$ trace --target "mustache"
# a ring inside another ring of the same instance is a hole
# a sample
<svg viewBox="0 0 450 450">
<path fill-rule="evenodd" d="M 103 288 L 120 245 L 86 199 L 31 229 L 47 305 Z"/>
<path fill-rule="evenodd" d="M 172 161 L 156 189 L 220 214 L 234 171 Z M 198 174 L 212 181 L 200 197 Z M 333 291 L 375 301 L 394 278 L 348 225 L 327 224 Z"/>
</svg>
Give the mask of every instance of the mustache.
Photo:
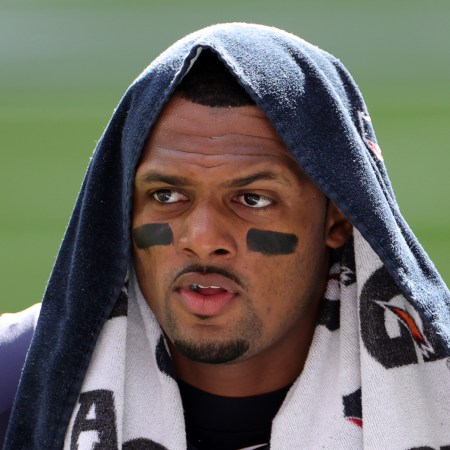
<svg viewBox="0 0 450 450">
<path fill-rule="evenodd" d="M 221 267 L 212 265 L 208 265 L 192 264 L 182 269 L 175 275 L 174 280 L 175 281 L 181 276 L 187 273 L 197 272 L 203 274 L 211 274 L 213 273 L 221 275 L 228 278 L 234 282 L 243 289 L 246 290 L 246 286 L 244 282 L 236 275 L 228 270 Z"/>
</svg>

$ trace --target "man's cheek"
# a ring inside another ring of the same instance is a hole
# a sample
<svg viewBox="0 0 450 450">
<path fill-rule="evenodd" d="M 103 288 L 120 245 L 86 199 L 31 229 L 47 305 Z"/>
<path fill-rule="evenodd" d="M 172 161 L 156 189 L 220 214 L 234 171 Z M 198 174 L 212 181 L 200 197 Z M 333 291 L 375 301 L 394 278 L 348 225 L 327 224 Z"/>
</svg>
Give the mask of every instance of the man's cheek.
<svg viewBox="0 0 450 450">
<path fill-rule="evenodd" d="M 155 246 L 163 246 L 172 244 L 173 240 L 173 234 L 169 224 L 165 223 L 150 223 L 134 228 L 132 231 L 133 238 L 136 245 L 139 249 L 144 249 Z"/>
<path fill-rule="evenodd" d="M 247 246 L 249 250 L 261 253 L 268 256 L 275 255 L 285 255 L 294 253 L 296 247 L 298 242 L 298 237 L 294 234 L 280 232 L 267 230 L 250 229 L 247 234 Z"/>
</svg>

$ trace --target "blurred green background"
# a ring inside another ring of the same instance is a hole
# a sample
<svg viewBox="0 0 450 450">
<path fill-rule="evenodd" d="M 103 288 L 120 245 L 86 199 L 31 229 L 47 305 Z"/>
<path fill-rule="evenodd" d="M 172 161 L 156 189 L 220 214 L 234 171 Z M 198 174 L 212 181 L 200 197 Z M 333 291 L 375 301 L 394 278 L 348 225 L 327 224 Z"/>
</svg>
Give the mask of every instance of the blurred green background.
<svg viewBox="0 0 450 450">
<path fill-rule="evenodd" d="M 256 22 L 278 26 L 299 35 L 338 56 L 352 72 L 365 96 L 402 211 L 448 283 L 450 279 L 450 215 L 448 195 L 450 191 L 449 163 L 450 95 L 450 4 L 449 0 L 369 1 L 343 0 L 273 1 L 230 0 L 218 2 L 202 0 L 141 1 L 3 0 L 0 4 L 0 140 L 1 144 L 0 189 L 1 222 L 0 227 L 0 269 L 2 289 L 0 311 L 16 311 L 40 300 L 91 154 L 114 108 L 127 86 L 148 63 L 175 40 L 196 29 L 214 23 L 228 21 Z"/>
</svg>

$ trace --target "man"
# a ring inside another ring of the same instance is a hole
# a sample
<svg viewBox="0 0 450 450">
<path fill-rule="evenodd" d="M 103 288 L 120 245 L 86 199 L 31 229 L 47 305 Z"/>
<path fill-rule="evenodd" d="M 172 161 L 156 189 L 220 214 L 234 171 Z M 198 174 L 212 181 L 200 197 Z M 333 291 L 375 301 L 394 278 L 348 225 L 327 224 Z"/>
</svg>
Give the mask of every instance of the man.
<svg viewBox="0 0 450 450">
<path fill-rule="evenodd" d="M 348 73 L 334 57 L 287 33 L 258 25 L 230 24 L 214 26 L 190 35 L 167 50 L 133 83 L 116 111 L 94 155 L 51 278 L 25 365 L 9 426 L 5 448 L 239 449 L 244 448 L 449 448 L 450 439 L 448 422 L 450 375 L 445 361 L 450 349 L 449 292 L 399 213 L 363 99 Z"/>
</svg>

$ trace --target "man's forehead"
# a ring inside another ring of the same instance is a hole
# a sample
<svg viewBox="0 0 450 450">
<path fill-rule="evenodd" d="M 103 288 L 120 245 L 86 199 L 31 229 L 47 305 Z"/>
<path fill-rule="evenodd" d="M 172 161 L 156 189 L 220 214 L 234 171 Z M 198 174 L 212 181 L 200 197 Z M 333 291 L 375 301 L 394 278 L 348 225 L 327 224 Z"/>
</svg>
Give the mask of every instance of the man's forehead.
<svg viewBox="0 0 450 450">
<path fill-rule="evenodd" d="M 265 156 L 271 157 L 279 155 L 290 156 L 290 153 L 270 122 L 258 106 L 222 107 L 213 107 L 197 104 L 174 95 L 169 101 L 163 110 L 151 132 L 145 147 L 145 153 L 154 152 L 159 149 L 168 152 L 180 152 L 200 154 L 206 157 L 211 155 L 211 158 L 227 154 Z"/>
<path fill-rule="evenodd" d="M 146 144 L 136 173 L 135 182 L 139 184 L 146 184 L 165 180 L 167 184 L 187 186 L 197 184 L 199 180 L 214 179 L 217 185 L 226 185 L 228 181 L 235 180 L 234 185 L 249 185 L 253 181 L 261 180 L 281 182 L 284 186 L 294 186 L 295 178 L 303 182 L 308 178 L 285 146 L 261 111 L 255 107 L 243 107 L 244 111 L 234 111 L 242 108 L 214 108 L 195 104 L 182 99 L 171 104 L 161 115 L 160 120 L 153 130 Z M 254 126 L 253 120 L 262 121 Z"/>
</svg>

